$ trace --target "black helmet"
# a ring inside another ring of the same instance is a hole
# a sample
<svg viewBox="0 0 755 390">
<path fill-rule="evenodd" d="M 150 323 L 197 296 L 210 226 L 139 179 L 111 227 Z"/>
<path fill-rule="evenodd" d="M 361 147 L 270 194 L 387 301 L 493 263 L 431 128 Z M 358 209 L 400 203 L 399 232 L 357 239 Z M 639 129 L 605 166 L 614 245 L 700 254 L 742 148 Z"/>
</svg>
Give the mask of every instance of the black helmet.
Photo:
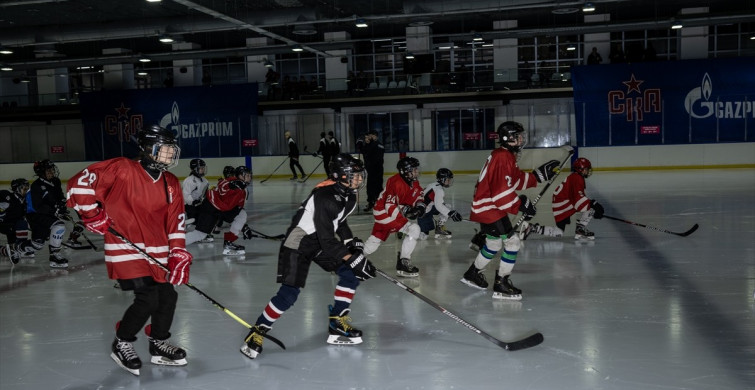
<svg viewBox="0 0 755 390">
<path fill-rule="evenodd" d="M 235 173 L 235 168 L 232 166 L 225 166 L 223 170 L 223 177 L 226 178 L 233 176 Z"/>
<path fill-rule="evenodd" d="M 340 153 L 333 157 L 329 164 L 330 178 L 335 181 L 340 188 L 350 190 L 354 193 L 358 192 L 363 187 L 366 182 L 366 174 L 363 163 L 361 160 L 355 158 L 347 153 Z M 355 185 L 354 180 L 356 176 L 361 176 L 361 181 Z"/>
<path fill-rule="evenodd" d="M 524 146 L 526 144 L 525 131 L 523 127 L 520 123 L 512 121 L 507 121 L 498 126 L 497 131 L 501 145 L 513 153 L 518 153 Z"/>
<path fill-rule="evenodd" d="M 251 175 L 252 173 L 250 169 L 248 167 L 244 166 L 239 166 L 234 170 L 234 174 L 236 178 L 241 179 L 246 174 L 247 174 Z"/>
<path fill-rule="evenodd" d="M 140 130 L 137 136 L 138 144 L 143 156 L 152 160 L 147 165 L 148 168 L 160 171 L 165 171 L 177 165 L 180 154 L 180 149 L 176 142 L 175 136 L 172 131 L 157 125 L 153 125 L 148 128 Z M 167 150 L 162 150 L 163 145 L 170 148 Z M 159 161 L 159 159 L 166 160 L 168 161 Z"/>
<path fill-rule="evenodd" d="M 200 159 L 193 159 L 190 161 L 190 165 L 191 173 L 198 177 L 202 177 L 206 174 L 205 170 L 202 170 L 201 174 L 199 171 L 200 168 L 205 168 L 206 164 L 204 160 Z"/>
<path fill-rule="evenodd" d="M 27 180 L 23 178 L 18 178 L 11 181 L 11 190 L 15 193 L 19 195 L 24 196 L 28 190 L 30 185 L 28 181 L 29 180 Z"/>
<path fill-rule="evenodd" d="M 53 177 L 59 177 L 59 171 L 56 165 L 49 159 L 45 159 L 40 161 L 36 161 L 34 164 L 33 169 L 35 173 L 38 177 L 46 179 L 46 174 L 48 170 L 52 170 Z"/>
<path fill-rule="evenodd" d="M 419 174 L 418 169 L 420 165 L 419 161 L 415 158 L 411 157 L 404 157 L 398 161 L 397 165 L 397 169 L 402 178 L 409 184 L 418 179 Z"/>
<path fill-rule="evenodd" d="M 449 187 L 452 185 L 454 176 L 453 172 L 447 168 L 440 168 L 436 174 L 436 179 L 439 184 L 444 187 Z"/>
</svg>

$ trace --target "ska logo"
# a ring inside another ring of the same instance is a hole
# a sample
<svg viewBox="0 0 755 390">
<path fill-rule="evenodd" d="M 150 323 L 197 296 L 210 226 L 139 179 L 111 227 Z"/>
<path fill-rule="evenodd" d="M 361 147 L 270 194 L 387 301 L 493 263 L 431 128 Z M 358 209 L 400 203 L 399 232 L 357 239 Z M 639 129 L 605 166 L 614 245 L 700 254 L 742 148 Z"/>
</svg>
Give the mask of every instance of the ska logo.
<svg viewBox="0 0 755 390">
<path fill-rule="evenodd" d="M 117 114 L 105 115 L 104 121 L 106 133 L 111 136 L 116 136 L 120 142 L 129 142 L 143 126 L 144 118 L 142 114 L 130 114 L 131 108 L 126 106 L 122 101 L 119 107 L 112 107 Z"/>
<path fill-rule="evenodd" d="M 627 122 L 637 121 L 639 122 L 643 121 L 645 113 L 656 112 L 662 112 L 661 88 L 645 88 L 643 91 L 640 87 L 644 80 L 637 80 L 634 74 L 631 74 L 630 80 L 621 82 L 627 87 L 626 92 L 622 89 L 609 91 L 607 96 L 610 115 L 625 115 Z"/>
<path fill-rule="evenodd" d="M 727 101 L 713 95 L 713 84 L 711 78 L 708 73 L 705 73 L 700 86 L 689 91 L 684 100 L 684 106 L 687 113 L 693 118 L 700 119 L 714 116 L 721 119 L 734 119 L 755 118 L 755 110 L 753 110 L 753 102 L 749 101 Z"/>
</svg>

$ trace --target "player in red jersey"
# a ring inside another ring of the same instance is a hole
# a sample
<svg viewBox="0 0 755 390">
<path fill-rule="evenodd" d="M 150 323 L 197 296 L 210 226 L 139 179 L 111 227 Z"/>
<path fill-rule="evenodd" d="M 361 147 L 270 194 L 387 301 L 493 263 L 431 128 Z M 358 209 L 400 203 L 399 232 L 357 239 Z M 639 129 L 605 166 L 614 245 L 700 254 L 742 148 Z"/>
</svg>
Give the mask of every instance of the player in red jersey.
<svg viewBox="0 0 755 390">
<path fill-rule="evenodd" d="M 173 286 L 188 282 L 192 255 L 185 250 L 185 218 L 181 184 L 176 176 L 166 171 L 176 165 L 180 153 L 173 132 L 156 125 L 138 132 L 138 143 L 141 153 L 139 159 L 115 158 L 92 164 L 68 180 L 67 205 L 77 211 L 87 229 L 104 236 L 105 261 L 109 277 L 118 281 L 122 290 L 134 291 L 134 300 L 116 325 L 116 336 L 113 342 L 111 356 L 121 367 L 138 376 L 141 362 L 132 345 L 138 332 L 151 319 L 145 330 L 149 338 L 149 350 L 154 364 L 169 365 L 186 365 L 186 351 L 168 343 L 178 295 Z M 170 269 L 170 274 L 109 231 L 111 226 L 130 241 Z"/>
<path fill-rule="evenodd" d="M 512 284 L 509 277 L 513 269 L 521 242 L 518 234 L 514 234 L 512 224 L 507 215 L 522 212 L 526 220 L 532 219 L 537 210 L 525 195 L 519 195 L 515 192 L 536 186 L 538 182 L 546 182 L 556 174 L 553 170 L 559 166 L 559 161 L 551 160 L 528 174 L 519 168 L 517 162 L 518 154 L 526 143 L 524 128 L 518 122 L 508 121 L 501 124 L 497 130 L 500 142 L 500 147 L 492 151 L 481 171 L 476 185 L 471 209 L 470 220 L 480 223 L 481 231 L 486 235 L 485 242 L 473 263 L 465 273 L 461 281 L 466 284 L 476 288 L 485 289 L 488 285 L 482 271 L 500 249 L 504 249 L 495 279 L 493 299 L 521 300 L 521 291 Z"/>
<path fill-rule="evenodd" d="M 388 179 L 385 188 L 378 198 L 373 208 L 373 214 L 375 221 L 370 237 L 366 240 L 364 253 L 368 255 L 375 252 L 382 242 L 386 240 L 391 233 L 400 232 L 405 235 L 397 260 L 397 275 L 407 277 L 415 277 L 419 275 L 419 269 L 410 263 L 410 258 L 419 238 L 421 229 L 418 224 L 412 221 L 424 215 L 426 206 L 423 197 L 423 191 L 418 181 L 419 175 L 419 161 L 412 157 L 404 157 L 397 162 L 398 173 Z"/>
<path fill-rule="evenodd" d="M 586 185 L 585 179 L 589 177 L 592 173 L 592 166 L 590 161 L 585 158 L 578 158 L 571 167 L 573 171 L 554 191 L 552 202 L 552 208 L 557 227 L 562 231 L 571 222 L 570 217 L 577 212 L 582 213 L 576 224 L 575 235 L 575 239 L 586 238 L 584 239 L 594 240 L 594 233 L 588 230 L 587 226 L 592 219 L 602 219 L 604 211 L 603 206 L 593 199 L 588 198 L 585 193 Z"/>
</svg>

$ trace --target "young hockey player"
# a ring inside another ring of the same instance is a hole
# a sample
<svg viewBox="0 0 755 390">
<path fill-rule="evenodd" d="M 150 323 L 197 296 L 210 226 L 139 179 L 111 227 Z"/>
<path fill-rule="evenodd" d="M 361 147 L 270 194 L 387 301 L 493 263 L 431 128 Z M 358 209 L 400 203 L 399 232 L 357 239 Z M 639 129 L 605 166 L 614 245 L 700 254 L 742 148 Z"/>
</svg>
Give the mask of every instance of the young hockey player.
<svg viewBox="0 0 755 390">
<path fill-rule="evenodd" d="M 339 278 L 334 294 L 334 304 L 329 306 L 328 344 L 358 344 L 362 342 L 362 332 L 350 325 L 349 308 L 360 282 L 374 277 L 376 271 L 370 261 L 366 259 L 362 251 L 363 243 L 353 235 L 347 223 L 347 217 L 356 209 L 356 195 L 364 182 L 364 168 L 362 162 L 345 153 L 333 157 L 330 168 L 330 178 L 317 185 L 296 212 L 279 252 L 277 282 L 281 284 L 276 294 L 269 302 L 246 337 L 241 349 L 242 354 L 252 359 L 256 358 L 262 351 L 263 338 L 285 311 L 292 307 L 305 284 L 311 264 L 315 263 L 327 272 L 335 272 Z"/>
<path fill-rule="evenodd" d="M 190 164 L 191 175 L 184 179 L 182 187 L 183 196 L 185 204 L 185 211 L 187 220 L 187 224 L 193 223 L 197 216 L 197 209 L 204 199 L 207 190 L 209 186 L 209 182 L 204 178 L 206 171 L 206 164 L 204 160 L 200 159 L 191 159 Z"/>
<path fill-rule="evenodd" d="M 592 219 L 602 219 L 604 212 L 603 206 L 595 200 L 588 198 L 585 193 L 586 185 L 585 179 L 592 175 L 591 162 L 585 158 L 578 158 L 572 166 L 572 172 L 554 191 L 552 199 L 552 208 L 556 225 L 561 232 L 560 236 L 567 225 L 571 223 L 570 217 L 577 212 L 582 213 L 576 224 L 575 239 L 583 239 L 594 240 L 594 233 L 587 229 L 587 226 Z M 543 235 L 546 227 L 534 225 L 533 230 Z M 549 235 L 557 235 L 557 231 Z"/>
<path fill-rule="evenodd" d="M 32 246 L 37 251 L 43 248 L 45 241 L 49 239 L 50 267 L 57 268 L 68 268 L 68 260 L 60 252 L 63 239 L 66 229 L 64 220 L 71 220 L 62 189 L 58 168 L 51 160 L 45 159 L 34 163 L 34 172 L 39 178 L 33 182 L 27 195 L 27 219 L 32 231 Z M 76 229 L 76 224 L 69 240 L 71 246 L 82 246 L 77 240 L 81 228 Z"/>
<path fill-rule="evenodd" d="M 166 171 L 177 164 L 180 151 L 172 132 L 156 125 L 139 131 L 137 138 L 141 154 L 137 161 L 120 157 L 92 164 L 68 180 L 68 205 L 79 213 L 86 228 L 95 233 L 104 235 L 105 260 L 109 278 L 117 280 L 122 290 L 134 292 L 134 301 L 116 324 L 116 335 L 112 345 L 111 357 L 119 366 L 138 376 L 141 362 L 133 346 L 137 334 L 151 318 L 151 324 L 144 329 L 149 339 L 149 349 L 152 364 L 186 366 L 186 352 L 168 342 L 178 296 L 173 286 L 188 283 L 192 256 L 185 248 L 185 214 L 180 182 L 177 177 Z M 169 273 L 109 231 L 111 227 L 170 269 Z"/>
<path fill-rule="evenodd" d="M 448 219 L 458 222 L 462 220 L 462 215 L 445 204 L 445 188 L 449 188 L 453 184 L 454 176 L 452 171 L 446 168 L 440 168 L 436 173 L 436 181 L 424 189 L 424 201 L 427 205 L 427 212 L 421 217 L 416 220 L 421 230 L 420 238 L 425 240 L 431 229 L 435 230 L 435 238 L 452 238 L 452 233 L 446 229 L 445 224 Z M 434 216 L 439 215 L 436 227 Z"/>
<path fill-rule="evenodd" d="M 482 271 L 501 248 L 504 248 L 495 278 L 493 299 L 521 300 L 521 291 L 512 284 L 510 278 L 521 243 L 519 235 L 515 233 L 508 215 L 522 212 L 526 220 L 532 219 L 537 210 L 525 195 L 517 196 L 516 191 L 534 187 L 539 182 L 545 182 L 555 175 L 553 169 L 559 166 L 559 161 L 552 160 L 535 169 L 532 173 L 525 173 L 517 166 L 517 157 L 526 142 L 523 126 L 519 122 L 508 121 L 501 124 L 497 130 L 501 146 L 492 151 L 481 171 L 476 185 L 471 208 L 470 220 L 480 223 L 481 232 L 486 235 L 485 242 L 474 261 L 463 275 L 462 282 L 475 288 L 486 289 L 488 285 Z"/>
<path fill-rule="evenodd" d="M 0 247 L 0 255 L 9 258 L 13 264 L 17 264 L 20 260 L 21 254 L 33 253 L 33 248 L 28 238 L 29 230 L 29 226 L 26 220 L 26 194 L 29 190 L 30 186 L 28 181 L 23 178 L 18 178 L 11 181 L 11 191 L 5 190 L 0 190 L 0 233 L 6 235 L 7 239 L 7 244 Z"/>
<path fill-rule="evenodd" d="M 300 152 L 296 143 L 292 137 L 290 132 L 286 131 L 284 134 L 289 150 L 288 154 L 289 160 L 289 167 L 292 172 L 293 176 L 289 180 L 297 180 L 298 178 L 296 172 L 295 167 L 299 169 L 302 179 L 306 176 L 304 172 L 302 167 L 299 162 Z"/>
<path fill-rule="evenodd" d="M 383 191 L 378 198 L 373 209 L 373 215 L 375 219 L 371 235 L 365 243 L 364 253 L 368 255 L 374 253 L 379 247 L 382 242 L 386 240 L 391 233 L 400 232 L 405 235 L 397 259 L 396 269 L 399 276 L 410 277 L 415 277 L 419 275 L 419 269 L 410 263 L 410 258 L 419 238 L 421 228 L 413 221 L 425 214 L 426 207 L 422 195 L 422 189 L 418 181 L 420 162 L 414 157 L 404 157 L 398 161 L 397 166 L 398 173 L 389 178 Z"/>
<path fill-rule="evenodd" d="M 244 208 L 247 193 L 245 189 L 251 181 L 252 175 L 251 171 L 245 166 L 240 166 L 236 168 L 234 176 L 221 180 L 215 189 L 208 191 L 207 196 L 199 207 L 195 230 L 187 234 L 186 239 L 187 245 L 200 241 L 209 243 L 210 234 L 219 221 L 230 222 L 230 230 L 224 234 L 224 242 L 223 255 L 245 255 L 245 247 L 234 243 L 241 235 L 245 239 L 253 238 L 250 227 L 246 224 L 247 214 Z"/>
</svg>

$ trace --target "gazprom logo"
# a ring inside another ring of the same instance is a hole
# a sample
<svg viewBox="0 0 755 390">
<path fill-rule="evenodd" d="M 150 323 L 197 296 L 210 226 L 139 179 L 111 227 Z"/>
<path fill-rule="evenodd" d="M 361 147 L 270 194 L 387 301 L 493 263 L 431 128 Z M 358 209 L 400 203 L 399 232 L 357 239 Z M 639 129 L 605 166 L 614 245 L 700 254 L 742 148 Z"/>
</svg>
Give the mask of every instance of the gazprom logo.
<svg viewBox="0 0 755 390">
<path fill-rule="evenodd" d="M 180 112 L 178 103 L 174 101 L 171 108 L 171 112 L 167 114 L 160 120 L 160 126 L 173 130 L 179 138 L 197 138 L 204 137 L 233 136 L 233 122 L 216 120 L 211 122 L 198 121 L 193 123 L 181 123 L 180 118 Z"/>
<path fill-rule="evenodd" d="M 685 98 L 684 103 L 685 110 L 693 118 L 700 119 L 714 116 L 721 119 L 742 119 L 748 117 L 755 118 L 755 112 L 753 112 L 753 103 L 750 101 L 726 101 L 718 99 L 711 101 L 713 89 L 713 84 L 711 78 L 708 73 L 705 73 L 700 86 L 689 91 Z"/>
</svg>

